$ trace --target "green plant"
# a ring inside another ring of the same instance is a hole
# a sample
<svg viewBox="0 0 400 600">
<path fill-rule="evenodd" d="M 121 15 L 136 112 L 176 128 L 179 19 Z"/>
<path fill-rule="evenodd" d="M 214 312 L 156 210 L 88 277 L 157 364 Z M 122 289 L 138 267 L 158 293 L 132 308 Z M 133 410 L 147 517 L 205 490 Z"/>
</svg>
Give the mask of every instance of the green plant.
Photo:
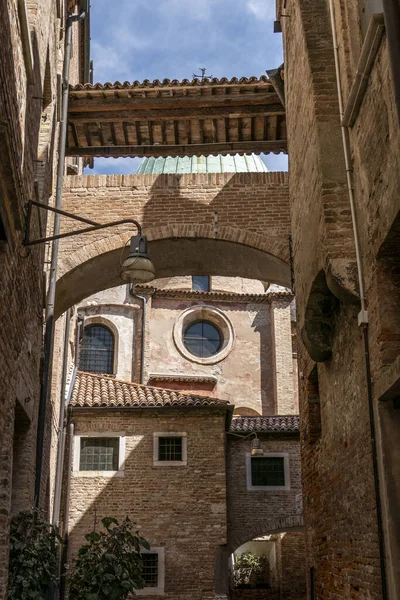
<svg viewBox="0 0 400 600">
<path fill-rule="evenodd" d="M 57 567 L 56 541 L 63 542 L 52 525 L 41 519 L 36 511 L 33 512 L 21 512 L 12 519 L 10 529 L 10 546 L 8 592 L 8 600 L 43 600 L 50 584 L 56 581 Z"/>
<path fill-rule="evenodd" d="M 265 570 L 265 565 L 266 559 L 265 555 L 261 555 L 251 552 L 245 552 L 236 558 L 235 561 L 233 571 L 233 582 L 235 587 L 242 586 L 256 586 L 263 578 Z"/>
<path fill-rule="evenodd" d="M 100 532 L 93 531 L 85 536 L 87 543 L 82 546 L 73 562 L 71 573 L 68 579 L 70 600 L 123 600 L 131 593 L 145 586 L 141 575 L 142 569 L 141 548 L 150 549 L 148 542 L 140 536 L 134 522 L 133 524 L 127 516 L 121 524 L 114 518 L 103 518 L 102 523 L 105 530 Z"/>
</svg>

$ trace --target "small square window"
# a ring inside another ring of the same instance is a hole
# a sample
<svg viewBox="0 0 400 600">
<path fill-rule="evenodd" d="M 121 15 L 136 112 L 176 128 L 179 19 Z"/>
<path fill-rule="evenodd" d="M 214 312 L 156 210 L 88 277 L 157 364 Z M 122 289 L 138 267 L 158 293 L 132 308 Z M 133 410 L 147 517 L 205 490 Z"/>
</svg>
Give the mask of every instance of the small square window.
<svg viewBox="0 0 400 600">
<path fill-rule="evenodd" d="M 195 291 L 206 291 L 206 292 L 210 291 L 210 277 L 208 276 L 192 276 L 192 290 Z"/>
<path fill-rule="evenodd" d="M 247 455 L 247 490 L 258 490 L 263 489 L 267 491 L 290 490 L 289 463 L 289 458 L 287 453 L 269 453 L 262 456 L 255 456 Z"/>
<path fill-rule="evenodd" d="M 122 476 L 124 468 L 125 442 L 125 437 L 123 434 L 119 435 L 99 434 L 88 434 L 84 436 L 75 436 L 74 449 L 74 460 L 73 471 L 75 476 L 113 476 L 116 474 Z"/>
<path fill-rule="evenodd" d="M 159 466 L 166 466 L 170 465 L 175 466 L 187 465 L 187 440 L 186 433 L 178 432 L 160 432 L 153 434 L 153 464 Z"/>
<path fill-rule="evenodd" d="M 182 437 L 159 437 L 158 460 L 161 461 L 182 461 Z"/>
<path fill-rule="evenodd" d="M 252 486 L 285 486 L 284 460 L 283 457 L 252 457 L 251 462 L 251 466 Z"/>
</svg>

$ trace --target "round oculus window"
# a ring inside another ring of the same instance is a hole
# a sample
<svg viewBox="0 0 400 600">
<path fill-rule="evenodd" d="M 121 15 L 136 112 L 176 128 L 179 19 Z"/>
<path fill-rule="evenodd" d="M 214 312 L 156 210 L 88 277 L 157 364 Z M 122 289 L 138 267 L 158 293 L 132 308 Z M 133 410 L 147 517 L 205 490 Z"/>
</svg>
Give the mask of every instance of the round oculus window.
<svg viewBox="0 0 400 600">
<path fill-rule="evenodd" d="M 211 322 L 203 320 L 199 320 L 190 323 L 184 332 L 183 337 L 184 345 L 189 352 L 195 356 L 202 358 L 207 358 L 216 355 L 221 349 L 223 342 L 223 337 L 219 329 Z"/>
</svg>

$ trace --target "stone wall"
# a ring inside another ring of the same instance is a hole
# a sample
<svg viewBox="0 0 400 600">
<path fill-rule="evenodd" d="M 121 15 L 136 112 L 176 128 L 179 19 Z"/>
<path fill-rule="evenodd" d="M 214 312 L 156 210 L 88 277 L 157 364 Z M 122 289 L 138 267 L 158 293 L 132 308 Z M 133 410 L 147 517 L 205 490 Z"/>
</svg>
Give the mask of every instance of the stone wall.
<svg viewBox="0 0 400 600">
<path fill-rule="evenodd" d="M 282 19 L 285 54 L 285 79 L 290 165 L 290 194 L 298 323 L 303 486 L 305 523 L 307 531 L 308 568 L 314 567 L 316 600 L 340 600 L 354 596 L 360 599 L 381 598 L 382 590 L 368 400 L 367 377 L 363 334 L 357 323 L 359 308 L 349 293 L 357 292 L 356 271 L 354 267 L 354 239 L 350 226 L 350 214 L 339 119 L 330 18 L 327 1 L 317 4 L 301 1 L 287 3 L 290 19 Z M 400 594 L 399 547 L 398 485 L 394 483 L 391 473 L 398 469 L 399 437 L 394 435 L 390 448 L 381 446 L 394 429 L 388 422 L 398 423 L 397 413 L 392 404 L 400 378 L 399 339 L 400 326 L 396 311 L 399 295 L 399 259 L 393 244 L 397 237 L 400 205 L 399 128 L 395 108 L 386 37 L 382 29 L 374 49 L 359 28 L 361 6 L 354 0 L 345 3 L 334 0 L 334 5 L 338 34 L 340 68 L 345 109 L 354 111 L 349 131 L 357 220 L 369 323 L 371 381 L 377 432 L 377 446 L 382 499 L 389 598 L 395 600 Z M 321 313 L 326 308 L 326 342 L 330 349 L 325 357 L 314 355 L 319 362 L 317 370 L 306 349 L 312 354 L 319 342 L 313 316 Z M 369 56 L 370 69 L 364 73 L 368 85 L 357 96 L 358 105 L 353 104 L 356 74 L 359 56 Z"/>
<path fill-rule="evenodd" d="M 126 454 L 123 478 L 85 477 L 73 475 L 70 494 L 70 528 L 69 561 L 84 540 L 84 535 L 93 528 L 94 521 L 110 515 L 121 520 L 127 515 L 141 526 L 141 533 L 151 545 L 165 548 L 165 595 L 178 600 L 200 600 L 204 597 L 214 597 L 214 560 L 220 546 L 226 544 L 226 535 L 225 408 L 175 409 L 147 409 L 124 411 L 75 411 L 72 416 L 76 434 L 111 432 L 125 433 L 126 439 Z M 166 431 L 187 432 L 188 466 L 153 466 L 153 433 Z"/>
</svg>

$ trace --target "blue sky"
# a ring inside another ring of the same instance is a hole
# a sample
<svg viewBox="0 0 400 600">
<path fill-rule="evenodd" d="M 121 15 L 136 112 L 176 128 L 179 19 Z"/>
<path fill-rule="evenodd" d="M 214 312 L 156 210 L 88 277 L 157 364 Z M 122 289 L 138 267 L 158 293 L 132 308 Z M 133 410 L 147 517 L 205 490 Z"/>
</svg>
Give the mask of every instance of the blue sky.
<svg viewBox="0 0 400 600">
<path fill-rule="evenodd" d="M 199 73 L 199 67 L 206 67 L 208 75 L 220 78 L 259 76 L 265 74 L 265 70 L 279 66 L 282 62 L 282 35 L 273 33 L 273 23 L 275 16 L 275 0 L 116 0 L 110 5 L 109 0 L 91 0 L 91 56 L 94 62 L 94 82 L 131 81 L 149 79 L 191 79 L 194 73 Z M 139 159 L 100 159 L 95 159 L 95 169 L 85 171 L 89 173 L 124 173 L 135 172 Z M 276 156 L 271 154 L 263 158 L 271 170 L 287 170 L 287 159 L 284 155 Z"/>
</svg>

